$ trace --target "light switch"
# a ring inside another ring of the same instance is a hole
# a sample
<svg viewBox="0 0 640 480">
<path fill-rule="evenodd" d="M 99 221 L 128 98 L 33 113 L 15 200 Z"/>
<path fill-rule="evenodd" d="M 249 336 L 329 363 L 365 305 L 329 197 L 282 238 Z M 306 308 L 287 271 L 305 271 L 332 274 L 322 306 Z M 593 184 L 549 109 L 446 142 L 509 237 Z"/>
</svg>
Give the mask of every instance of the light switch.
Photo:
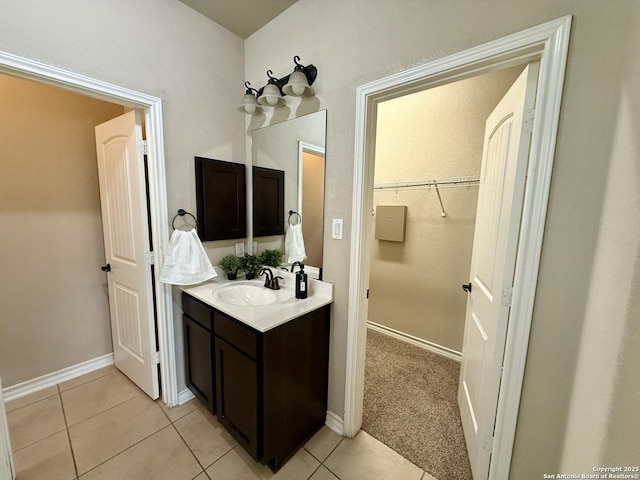
<svg viewBox="0 0 640 480">
<path fill-rule="evenodd" d="M 239 256 L 243 256 L 245 252 L 245 248 L 243 243 L 236 243 L 235 246 L 236 255 Z"/>
<path fill-rule="evenodd" d="M 332 222 L 332 238 L 334 239 L 338 239 L 342 240 L 343 238 L 343 219 L 333 219 Z"/>
</svg>

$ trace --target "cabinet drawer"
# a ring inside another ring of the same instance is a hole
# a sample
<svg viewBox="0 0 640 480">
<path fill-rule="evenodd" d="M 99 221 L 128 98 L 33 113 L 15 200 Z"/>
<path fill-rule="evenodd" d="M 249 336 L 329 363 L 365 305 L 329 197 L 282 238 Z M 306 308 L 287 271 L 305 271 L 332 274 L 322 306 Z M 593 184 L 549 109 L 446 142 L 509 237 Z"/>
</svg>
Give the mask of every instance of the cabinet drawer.
<svg viewBox="0 0 640 480">
<path fill-rule="evenodd" d="M 222 338 L 235 347 L 251 357 L 255 359 L 257 351 L 257 334 L 252 330 L 233 320 L 220 312 L 215 311 L 215 319 L 214 326 L 215 334 Z"/>
<path fill-rule="evenodd" d="M 182 306 L 184 314 L 201 324 L 202 326 L 211 331 L 211 322 L 213 309 L 207 305 L 197 300 L 183 292 L 182 297 Z"/>
</svg>

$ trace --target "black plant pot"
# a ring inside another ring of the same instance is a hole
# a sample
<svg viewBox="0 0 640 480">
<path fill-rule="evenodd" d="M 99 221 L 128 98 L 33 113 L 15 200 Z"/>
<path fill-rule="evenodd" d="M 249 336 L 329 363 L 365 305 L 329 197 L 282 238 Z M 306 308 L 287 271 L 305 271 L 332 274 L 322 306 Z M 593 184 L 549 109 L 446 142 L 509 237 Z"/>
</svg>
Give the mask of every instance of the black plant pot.
<svg viewBox="0 0 640 480">
<path fill-rule="evenodd" d="M 237 277 L 237 272 L 227 272 L 227 276 L 228 280 L 235 280 Z"/>
<path fill-rule="evenodd" d="M 245 275 L 246 280 L 251 280 L 255 278 L 255 271 L 254 273 L 250 273 L 246 272 Z"/>
</svg>

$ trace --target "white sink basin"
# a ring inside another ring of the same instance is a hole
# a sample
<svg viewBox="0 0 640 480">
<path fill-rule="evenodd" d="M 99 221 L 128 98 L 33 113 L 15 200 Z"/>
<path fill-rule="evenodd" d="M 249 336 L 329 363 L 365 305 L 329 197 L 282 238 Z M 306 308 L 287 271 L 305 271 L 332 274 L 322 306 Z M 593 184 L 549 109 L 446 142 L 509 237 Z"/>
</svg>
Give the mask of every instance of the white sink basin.
<svg viewBox="0 0 640 480">
<path fill-rule="evenodd" d="M 262 281 L 238 281 L 222 286 L 215 290 L 213 295 L 218 299 L 226 303 L 239 306 L 249 306 L 253 307 L 270 305 L 289 298 L 291 294 L 283 290 L 272 290 L 265 287 Z"/>
</svg>

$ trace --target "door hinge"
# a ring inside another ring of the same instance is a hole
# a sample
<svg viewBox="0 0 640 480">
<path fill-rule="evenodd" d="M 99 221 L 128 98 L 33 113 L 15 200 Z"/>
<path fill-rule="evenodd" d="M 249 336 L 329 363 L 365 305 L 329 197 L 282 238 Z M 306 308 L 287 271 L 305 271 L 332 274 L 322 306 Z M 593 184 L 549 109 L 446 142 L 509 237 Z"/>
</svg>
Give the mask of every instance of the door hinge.
<svg viewBox="0 0 640 480">
<path fill-rule="evenodd" d="M 486 436 L 485 438 L 484 445 L 483 447 L 486 452 L 491 453 L 493 448 L 493 444 L 494 438 L 493 436 Z"/>
<path fill-rule="evenodd" d="M 507 307 L 511 307 L 512 303 L 513 292 L 513 288 L 514 287 L 511 286 L 503 288 L 502 293 L 502 305 Z"/>
<path fill-rule="evenodd" d="M 160 358 L 159 351 L 158 351 L 151 353 L 151 361 L 153 365 L 156 365 L 160 364 Z"/>
<path fill-rule="evenodd" d="M 145 264 L 148 265 L 154 265 L 154 253 L 152 252 L 147 252 L 145 255 Z"/>
<path fill-rule="evenodd" d="M 531 133 L 533 130 L 534 123 L 535 117 L 535 109 L 529 109 L 524 111 L 523 122 L 523 132 L 526 133 Z"/>
<path fill-rule="evenodd" d="M 146 140 L 139 140 L 137 144 L 138 153 L 142 155 L 147 155 L 148 153 L 148 144 Z"/>
<path fill-rule="evenodd" d="M 367 289 L 366 293 L 366 297 L 368 300 L 369 296 L 369 289 Z"/>
</svg>

